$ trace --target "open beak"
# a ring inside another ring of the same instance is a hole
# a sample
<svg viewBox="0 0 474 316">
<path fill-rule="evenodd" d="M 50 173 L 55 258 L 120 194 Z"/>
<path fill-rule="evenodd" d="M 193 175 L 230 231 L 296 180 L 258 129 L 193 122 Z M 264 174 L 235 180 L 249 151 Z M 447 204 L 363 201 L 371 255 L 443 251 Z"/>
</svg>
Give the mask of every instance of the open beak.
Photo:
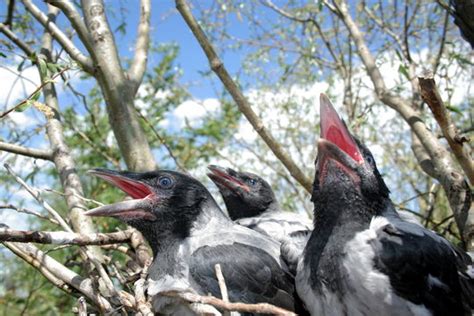
<svg viewBox="0 0 474 316">
<path fill-rule="evenodd" d="M 94 169 L 87 172 L 103 179 L 119 188 L 133 198 L 133 200 L 128 200 L 108 205 L 101 206 L 85 212 L 85 215 L 92 216 L 101 216 L 116 217 L 123 220 L 142 219 L 153 221 L 156 220 L 156 216 L 151 211 L 153 206 L 156 202 L 157 198 L 150 186 L 138 180 L 139 174 L 128 172 L 122 172 L 105 169 Z"/>
<path fill-rule="evenodd" d="M 250 188 L 244 183 L 231 174 L 237 173 L 235 171 L 229 168 L 225 168 L 215 165 L 209 165 L 208 168 L 210 172 L 207 173 L 207 176 L 220 188 L 226 188 L 238 194 L 242 189 L 246 192 L 250 192 Z"/>
<path fill-rule="evenodd" d="M 340 118 L 326 95 L 321 94 L 320 99 L 320 120 L 321 136 L 318 142 L 318 155 L 316 163 L 316 167 L 319 172 L 320 179 L 326 178 L 331 169 L 328 169 L 328 164 L 331 160 L 336 166 L 347 174 L 356 181 L 360 178 L 355 171 L 365 162 L 357 144 L 344 123 Z"/>
<path fill-rule="evenodd" d="M 360 164 L 364 163 L 364 160 L 358 147 L 352 136 L 348 130 L 345 124 L 339 117 L 336 111 L 330 101 L 323 92 L 320 96 L 320 118 L 321 138 L 326 140 L 334 144 L 348 155 L 355 161 Z"/>
</svg>

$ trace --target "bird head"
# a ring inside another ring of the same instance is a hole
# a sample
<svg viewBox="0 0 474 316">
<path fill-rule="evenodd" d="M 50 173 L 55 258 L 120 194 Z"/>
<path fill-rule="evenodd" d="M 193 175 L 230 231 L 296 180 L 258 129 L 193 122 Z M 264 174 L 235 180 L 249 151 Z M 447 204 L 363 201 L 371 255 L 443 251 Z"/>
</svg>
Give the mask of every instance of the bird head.
<svg viewBox="0 0 474 316">
<path fill-rule="evenodd" d="M 376 200 L 380 198 L 388 198 L 389 192 L 376 166 L 375 161 L 369 149 L 362 144 L 359 140 L 351 135 L 345 123 L 341 120 L 328 98 L 323 94 L 320 95 L 320 120 L 321 136 L 318 142 L 318 155 L 316 159 L 316 173 L 313 186 L 313 201 L 322 195 L 355 194 L 360 199 Z"/>
<path fill-rule="evenodd" d="M 225 168 L 214 165 L 208 165 L 209 172 L 207 173 L 208 177 L 214 182 L 219 189 L 227 208 L 230 217 L 234 220 L 258 215 L 264 212 L 277 203 L 271 186 L 264 180 L 260 177 L 252 173 L 236 171 L 230 168 Z"/>
<path fill-rule="evenodd" d="M 124 171 L 116 171 L 104 169 L 92 169 L 89 173 L 99 177 L 117 187 L 134 199 L 127 200 L 108 205 L 101 206 L 86 212 L 87 216 L 103 216 L 116 218 L 140 230 L 153 248 L 152 241 L 157 235 L 169 235 L 186 237 L 194 221 L 202 210 L 200 204 L 206 200 L 214 200 L 206 188 L 196 179 L 175 171 L 162 170 L 140 173 Z"/>
</svg>

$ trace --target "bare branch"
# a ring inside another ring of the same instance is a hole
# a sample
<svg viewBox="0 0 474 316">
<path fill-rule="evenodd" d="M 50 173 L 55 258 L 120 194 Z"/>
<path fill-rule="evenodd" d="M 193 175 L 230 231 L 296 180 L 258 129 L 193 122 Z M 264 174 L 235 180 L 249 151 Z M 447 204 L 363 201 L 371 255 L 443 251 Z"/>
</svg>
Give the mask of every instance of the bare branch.
<svg viewBox="0 0 474 316">
<path fill-rule="evenodd" d="M 135 282 L 135 288 L 134 290 L 137 310 L 144 316 L 149 316 L 153 315 L 151 304 L 148 301 L 145 294 L 146 283 L 146 279 L 148 272 L 148 270 L 152 262 L 151 260 L 148 260 L 144 266 L 139 280 Z"/>
<path fill-rule="evenodd" d="M 55 39 L 65 50 L 85 71 L 89 73 L 93 73 L 94 69 L 93 63 L 90 57 L 85 56 L 73 43 L 58 27 L 54 22 L 50 21 L 47 15 L 40 10 L 37 6 L 33 4 L 31 0 L 22 0 L 25 7 L 35 18 L 41 24 L 48 30 Z"/>
<path fill-rule="evenodd" d="M 89 33 L 80 13 L 76 9 L 73 3 L 68 0 L 46 0 L 47 3 L 60 9 L 68 19 L 71 23 L 72 26 L 77 33 L 82 42 L 88 51 L 91 56 L 93 53 L 92 41 Z"/>
<path fill-rule="evenodd" d="M 131 245 L 132 247 L 135 251 L 137 258 L 136 258 L 141 267 L 144 267 L 148 261 L 152 259 L 152 257 L 147 246 L 144 238 L 140 232 L 135 229 L 132 229 L 132 233 L 130 237 L 131 241 Z"/>
<path fill-rule="evenodd" d="M 227 288 L 220 264 L 216 264 L 214 267 L 220 290 L 222 299 L 225 302 L 229 302 L 229 300 Z M 223 316 L 230 316 L 230 313 L 227 311 L 223 313 Z"/>
<path fill-rule="evenodd" d="M 250 304 L 240 303 L 234 303 L 226 302 L 222 300 L 212 296 L 203 296 L 199 295 L 189 292 L 168 291 L 164 292 L 160 292 L 159 294 L 164 296 L 178 298 L 185 302 L 198 303 L 211 305 L 223 310 L 243 312 L 252 313 L 271 314 L 275 315 L 296 316 L 296 314 L 294 313 L 267 303 Z"/>
<path fill-rule="evenodd" d="M 219 78 L 233 98 L 240 110 L 245 116 L 255 130 L 269 147 L 275 155 L 285 166 L 294 179 L 297 181 L 310 193 L 312 192 L 312 180 L 304 174 L 288 154 L 270 133 L 261 120 L 254 111 L 239 87 L 229 74 L 223 63 L 219 58 L 204 32 L 194 17 L 186 1 L 184 0 L 176 0 L 176 7 L 192 31 L 205 53 L 209 61 L 211 68 Z"/>
<path fill-rule="evenodd" d="M 434 169 L 438 175 L 437 179 L 442 185 L 454 214 L 459 229 L 466 240 L 469 248 L 474 247 L 474 218 L 467 224 L 468 214 L 474 212 L 471 201 L 472 197 L 468 184 L 464 180 L 463 176 L 454 168 L 448 152 L 439 142 L 436 136 L 429 129 L 423 121 L 420 115 L 416 110 L 412 108 L 409 101 L 400 97 L 395 96 L 387 89 L 382 75 L 375 62 L 375 58 L 372 55 L 357 24 L 353 20 L 349 12 L 346 1 L 334 2 L 338 10 L 338 14 L 346 25 L 351 37 L 354 41 L 358 50 L 359 55 L 374 86 L 377 97 L 384 103 L 398 112 L 409 125 L 411 129 L 416 135 L 431 159 Z"/>
<path fill-rule="evenodd" d="M 69 225 L 65 221 L 54 208 L 51 207 L 41 196 L 39 191 L 34 188 L 29 186 L 26 182 L 17 175 L 6 162 L 4 165 L 8 172 L 15 180 L 18 183 L 30 193 L 48 212 L 60 225 L 63 229 L 69 232 L 73 232 Z"/>
<path fill-rule="evenodd" d="M 14 34 L 4 23 L 0 23 L 0 32 L 1 32 L 7 37 L 17 46 L 29 57 L 34 56 L 35 54 L 34 50 Z M 12 2 L 15 0 L 9 0 Z"/>
<path fill-rule="evenodd" d="M 25 243 L 29 242 L 45 244 L 68 245 L 76 245 L 80 246 L 89 245 L 105 245 L 130 242 L 132 231 L 128 230 L 109 233 L 83 234 L 60 231 L 31 231 L 15 230 L 7 228 L 0 228 L 0 242 L 20 242 Z"/>
<path fill-rule="evenodd" d="M 11 108 L 0 114 L 0 119 L 2 119 L 10 113 L 14 111 L 29 101 L 41 90 L 48 84 L 50 83 L 59 76 L 66 71 L 69 70 L 69 67 L 66 67 L 54 75 L 48 80 L 44 80 L 28 97 L 17 104 Z"/>
<path fill-rule="evenodd" d="M 15 206 L 11 204 L 7 205 L 0 205 L 0 209 L 11 209 L 16 211 L 20 213 L 23 213 L 35 216 L 44 220 L 47 220 L 54 224 L 59 225 L 59 224 L 55 219 L 44 216 L 37 212 L 23 208 L 20 208 Z"/>
<path fill-rule="evenodd" d="M 86 316 L 88 315 L 87 310 L 87 306 L 85 298 L 82 295 L 78 300 L 77 302 L 78 306 L 77 308 L 78 312 L 78 316 Z"/>
<path fill-rule="evenodd" d="M 471 184 L 474 185 L 474 163 L 470 157 L 469 153 L 466 152 L 463 144 L 469 142 L 467 138 L 460 135 L 449 114 L 442 100 L 433 77 L 432 73 L 428 72 L 418 77 L 422 99 L 427 103 L 429 107 L 440 127 L 443 134 L 454 154 L 456 158 L 466 174 Z"/>
<path fill-rule="evenodd" d="M 22 244 L 18 243 L 4 242 L 5 247 L 6 246 L 17 254 L 28 263 L 37 269 L 58 287 L 62 289 L 66 285 L 77 290 L 98 306 L 105 312 L 111 311 L 111 306 L 109 302 L 97 292 L 95 290 L 90 279 L 82 277 L 66 267 L 31 244 L 26 243 Z"/>
<path fill-rule="evenodd" d="M 135 95 L 142 81 L 146 68 L 149 46 L 150 39 L 149 35 L 150 31 L 150 0 L 141 0 L 140 9 L 141 7 L 140 17 L 140 21 L 138 27 L 134 58 L 130 68 L 128 72 L 129 81 L 131 85 L 133 94 Z"/>
<path fill-rule="evenodd" d="M 37 159 L 52 160 L 52 152 L 48 150 L 30 148 L 14 144 L 5 143 L 0 141 L 0 151 L 3 151 L 12 153 Z"/>
</svg>

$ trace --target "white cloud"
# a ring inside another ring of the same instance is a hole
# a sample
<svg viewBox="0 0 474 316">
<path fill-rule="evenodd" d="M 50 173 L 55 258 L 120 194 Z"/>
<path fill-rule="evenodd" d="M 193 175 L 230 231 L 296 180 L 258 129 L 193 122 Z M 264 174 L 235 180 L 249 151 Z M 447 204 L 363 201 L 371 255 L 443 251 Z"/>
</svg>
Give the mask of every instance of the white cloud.
<svg viewBox="0 0 474 316">
<path fill-rule="evenodd" d="M 220 108 L 220 103 L 218 99 L 214 98 L 209 98 L 201 101 L 199 100 L 187 100 L 182 103 L 176 107 L 174 111 L 166 115 L 166 118 L 159 124 L 164 128 L 180 129 L 186 126 L 186 122 L 192 127 L 198 127 L 203 122 L 204 118 L 217 114 Z"/>
</svg>

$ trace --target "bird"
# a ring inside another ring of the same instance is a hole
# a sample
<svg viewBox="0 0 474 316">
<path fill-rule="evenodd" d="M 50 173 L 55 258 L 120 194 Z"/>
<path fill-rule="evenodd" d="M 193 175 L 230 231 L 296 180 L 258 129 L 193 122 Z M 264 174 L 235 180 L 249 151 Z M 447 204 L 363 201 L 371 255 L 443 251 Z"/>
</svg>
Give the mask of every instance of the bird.
<svg viewBox="0 0 474 316">
<path fill-rule="evenodd" d="M 223 212 L 204 185 L 192 177 L 179 172 L 168 170 L 159 170 L 141 173 L 103 169 L 94 169 L 89 172 L 115 185 L 134 199 L 101 206 L 84 213 L 89 216 L 105 216 L 114 217 L 128 224 L 141 232 L 152 248 L 154 258 L 149 270 L 148 293 L 152 298 L 153 311 L 168 315 L 195 315 L 196 309 L 204 313 L 217 314 L 217 310 L 201 310 L 201 305 L 186 305 L 174 298 L 159 294 L 164 291 L 190 291 L 197 294 L 222 297 L 215 273 L 215 265 L 220 264 L 228 291 L 229 300 L 233 302 L 254 303 L 266 302 L 291 311 L 295 309 L 295 295 L 294 278 L 280 257 L 279 243 L 266 236 L 234 223 Z"/>
<path fill-rule="evenodd" d="M 312 196 L 314 207 L 314 227 L 297 267 L 296 284 L 297 292 L 312 315 L 471 315 L 474 304 L 473 270 L 471 257 L 442 237 L 418 224 L 403 220 L 395 210 L 389 195 L 389 190 L 377 168 L 372 154 L 364 144 L 351 134 L 325 95 L 320 95 L 320 120 L 321 136 L 317 144 L 318 150 Z"/>
<path fill-rule="evenodd" d="M 236 171 L 230 168 L 225 168 L 215 165 L 209 165 L 207 175 L 217 186 L 226 206 L 230 218 L 238 224 L 252 229 L 267 235 L 275 239 L 280 242 L 284 241 L 288 238 L 299 238 L 300 236 L 309 235 L 313 225 L 312 222 L 306 214 L 283 211 L 278 202 L 270 184 L 261 177 L 253 173 L 241 171 Z"/>
</svg>

